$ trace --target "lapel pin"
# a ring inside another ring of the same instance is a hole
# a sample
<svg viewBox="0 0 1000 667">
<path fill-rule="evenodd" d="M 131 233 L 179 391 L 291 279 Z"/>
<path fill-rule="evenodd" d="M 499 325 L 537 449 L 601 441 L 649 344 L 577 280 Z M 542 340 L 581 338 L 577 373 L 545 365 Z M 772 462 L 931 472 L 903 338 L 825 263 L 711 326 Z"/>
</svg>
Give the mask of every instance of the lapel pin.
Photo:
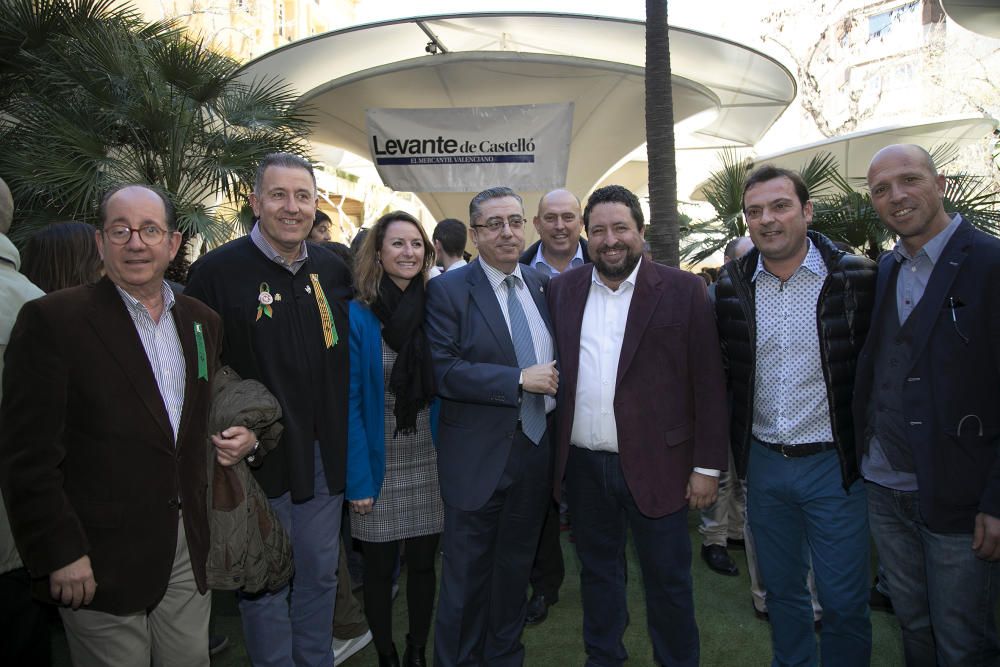
<svg viewBox="0 0 1000 667">
<path fill-rule="evenodd" d="M 271 305 L 275 299 L 269 291 L 269 286 L 267 282 L 260 283 L 258 299 L 259 304 L 257 310 L 255 321 L 259 321 L 262 315 L 272 319 L 273 311 Z"/>
<path fill-rule="evenodd" d="M 280 302 L 282 299 L 282 297 L 280 293 L 275 293 L 274 296 L 274 301 L 276 302 Z"/>
<path fill-rule="evenodd" d="M 310 286 L 308 284 L 305 288 L 306 293 L 311 294 L 312 292 L 312 290 Z"/>
</svg>

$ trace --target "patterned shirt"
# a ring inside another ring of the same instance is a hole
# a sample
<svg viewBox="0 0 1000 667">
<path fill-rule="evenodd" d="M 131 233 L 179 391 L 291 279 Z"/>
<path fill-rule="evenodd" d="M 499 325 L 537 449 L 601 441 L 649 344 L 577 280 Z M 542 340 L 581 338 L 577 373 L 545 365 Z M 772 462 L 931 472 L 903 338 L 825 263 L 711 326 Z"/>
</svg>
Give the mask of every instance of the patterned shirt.
<svg viewBox="0 0 1000 667">
<path fill-rule="evenodd" d="M 519 263 L 510 274 L 516 277 L 517 291 L 516 295 L 527 318 L 532 337 L 537 363 L 541 364 L 550 362 L 554 360 L 554 347 L 552 339 L 544 320 L 522 277 Z M 507 303 L 507 288 L 504 280 L 507 274 L 491 266 L 480 258 L 478 260 L 486 275 L 493 289 L 509 331 L 510 331 L 510 321 Z M 545 408 L 547 413 L 555 408 L 555 398 L 545 394 Z"/>
<path fill-rule="evenodd" d="M 174 292 L 165 281 L 161 288 L 163 303 L 163 311 L 159 321 L 154 322 L 146 307 L 116 284 L 116 288 L 124 302 L 138 333 L 168 414 L 176 442 L 184 399 L 186 375 L 185 359 L 172 313 L 175 302 Z"/>
<path fill-rule="evenodd" d="M 307 244 L 303 240 L 298 258 L 290 263 L 274 249 L 259 228 L 259 220 L 251 230 L 250 237 L 255 246 L 269 259 L 282 266 L 295 276 L 299 270 L 308 258 Z"/>
<path fill-rule="evenodd" d="M 755 389 L 753 413 L 753 436 L 759 440 L 771 443 L 792 445 L 814 442 L 829 442 L 833 440 L 826 381 L 823 373 L 820 352 L 817 313 L 818 299 L 828 272 L 819 250 L 807 238 L 808 250 L 804 261 L 788 280 L 783 282 L 765 269 L 760 257 L 752 279 L 755 285 L 757 331 Z"/>
</svg>

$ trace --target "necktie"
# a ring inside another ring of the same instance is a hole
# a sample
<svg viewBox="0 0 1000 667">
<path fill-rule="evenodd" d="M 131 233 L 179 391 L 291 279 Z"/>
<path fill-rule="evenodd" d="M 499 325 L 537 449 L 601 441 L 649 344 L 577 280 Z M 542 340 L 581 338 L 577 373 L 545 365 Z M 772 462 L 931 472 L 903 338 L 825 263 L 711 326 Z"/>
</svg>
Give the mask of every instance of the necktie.
<svg viewBox="0 0 1000 667">
<path fill-rule="evenodd" d="M 524 311 L 516 293 L 518 279 L 512 275 L 507 275 L 504 280 L 507 287 L 507 301 L 512 339 L 518 363 L 522 369 L 535 365 L 537 361 L 530 328 Z M 534 444 L 538 444 L 545 430 L 544 397 L 540 394 L 523 392 L 522 396 L 520 413 L 523 432 Z"/>
</svg>

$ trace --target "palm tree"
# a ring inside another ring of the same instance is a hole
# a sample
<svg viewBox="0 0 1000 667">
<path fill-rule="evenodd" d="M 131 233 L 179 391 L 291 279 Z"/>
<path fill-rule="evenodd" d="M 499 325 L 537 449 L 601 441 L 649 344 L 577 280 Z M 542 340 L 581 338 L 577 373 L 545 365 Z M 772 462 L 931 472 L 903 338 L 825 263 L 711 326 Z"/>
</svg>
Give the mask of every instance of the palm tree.
<svg viewBox="0 0 1000 667">
<path fill-rule="evenodd" d="M 94 222 L 100 193 L 117 182 L 141 182 L 161 187 L 177 207 L 179 226 L 186 239 L 200 233 L 210 244 L 228 238 L 237 225 L 239 208 L 252 187 L 254 165 L 265 153 L 281 150 L 304 153 L 310 123 L 292 91 L 279 80 L 248 81 L 236 76 L 238 63 L 187 37 L 174 21 L 145 23 L 134 9 L 123 7 L 114 0 L 6 0 L 0 4 L 0 146 L 0 173 L 11 187 L 20 213 L 10 236 L 21 242 L 40 226 L 59 218 Z"/>
<path fill-rule="evenodd" d="M 828 152 L 815 156 L 799 170 L 812 196 L 814 211 L 811 228 L 836 241 L 843 241 L 873 259 L 891 246 L 895 238 L 881 222 L 872 205 L 868 190 L 857 190 L 842 174 L 837 160 Z M 711 174 L 703 189 L 705 199 L 715 210 L 716 216 L 706 221 L 694 222 L 687 227 L 682 257 L 692 263 L 698 263 L 722 248 L 732 239 L 746 235 L 747 229 L 742 214 L 742 186 L 755 164 L 751 159 L 741 159 L 733 151 L 723 151 L 720 157 L 720 168 Z M 1000 235 L 1000 195 L 989 178 L 958 173 L 945 176 L 944 206 L 946 211 L 960 213 L 973 224 L 994 235 Z M 952 160 L 957 152 L 953 146 L 943 145 L 929 151 L 935 164 L 945 166 Z"/>
<path fill-rule="evenodd" d="M 653 256 L 657 261 L 672 266 L 679 266 L 679 228 L 678 221 L 674 126 L 669 45 L 667 0 L 646 0 L 645 116 L 647 141 L 650 223 L 647 236 Z"/>
</svg>

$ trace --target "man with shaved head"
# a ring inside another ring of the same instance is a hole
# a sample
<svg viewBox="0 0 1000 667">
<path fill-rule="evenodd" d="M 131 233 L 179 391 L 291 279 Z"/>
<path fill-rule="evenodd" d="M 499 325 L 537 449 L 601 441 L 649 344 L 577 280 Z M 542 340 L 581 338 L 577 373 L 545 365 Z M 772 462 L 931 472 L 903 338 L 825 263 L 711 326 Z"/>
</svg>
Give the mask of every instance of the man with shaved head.
<svg viewBox="0 0 1000 667">
<path fill-rule="evenodd" d="M 539 201 L 537 214 L 532 221 L 540 239 L 529 247 L 520 255 L 519 262 L 554 277 L 568 269 L 590 262 L 586 240 L 580 238 L 583 227 L 583 223 L 580 201 L 574 194 L 562 188 L 546 193 Z"/>
<path fill-rule="evenodd" d="M 915 145 L 891 145 L 876 153 L 867 175 L 873 206 L 886 227 L 899 237 L 894 249 L 881 258 L 871 331 L 859 360 L 854 404 L 860 467 L 867 484 L 870 523 L 901 629 L 907 665 L 996 665 L 1000 655 L 994 615 L 1000 584 L 1000 326 L 1000 240 L 976 229 L 962 215 L 946 213 L 942 200 L 946 182 L 925 150 Z"/>
</svg>

